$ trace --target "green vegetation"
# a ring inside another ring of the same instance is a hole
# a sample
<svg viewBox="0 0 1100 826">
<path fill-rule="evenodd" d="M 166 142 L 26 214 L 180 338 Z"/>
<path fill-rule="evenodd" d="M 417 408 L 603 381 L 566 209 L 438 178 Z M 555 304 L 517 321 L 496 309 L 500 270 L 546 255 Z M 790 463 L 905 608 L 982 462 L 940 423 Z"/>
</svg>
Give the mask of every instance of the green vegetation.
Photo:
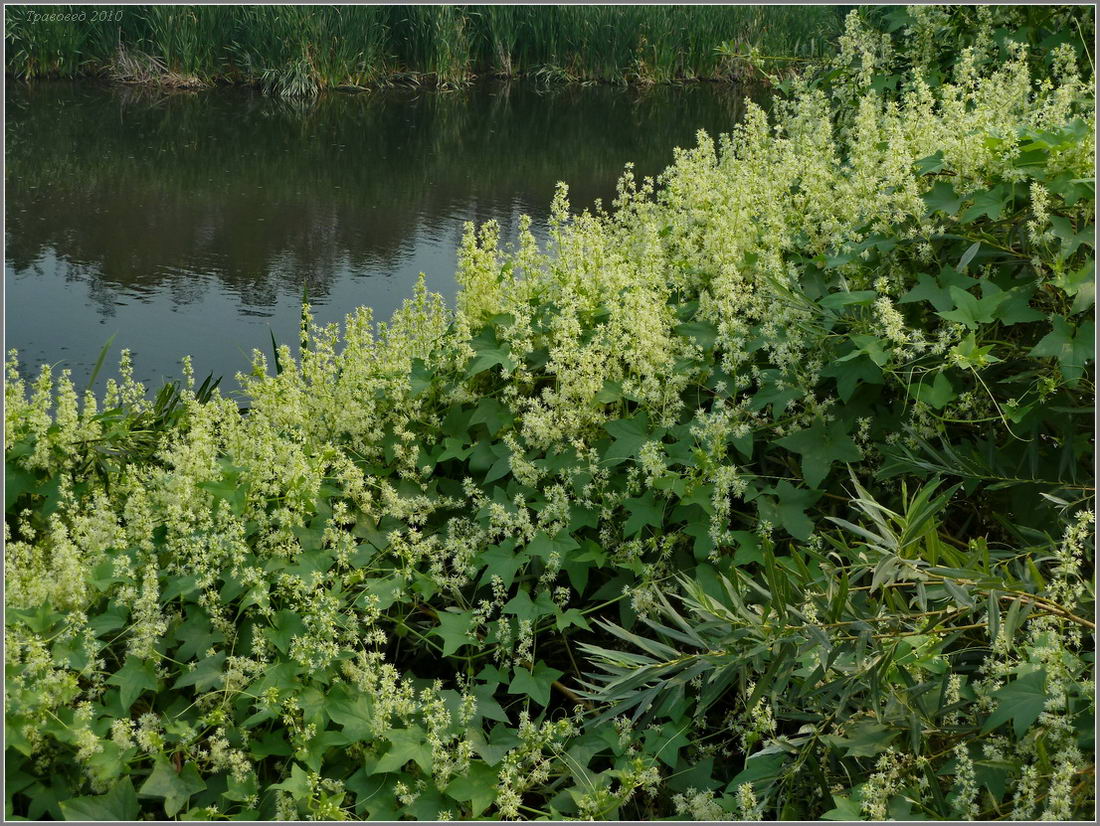
<svg viewBox="0 0 1100 826">
<path fill-rule="evenodd" d="M 23 6 L 6 8 L 7 74 L 22 78 L 105 74 L 120 80 L 193 86 L 222 81 L 257 85 L 274 93 L 291 96 L 308 95 L 325 88 L 364 87 L 395 81 L 428 82 L 443 86 L 463 85 L 476 75 L 536 76 L 546 80 L 650 83 L 703 78 L 728 78 L 744 64 L 737 55 L 818 56 L 840 30 L 841 13 L 837 7 L 744 6 L 408 6 Z"/>
<path fill-rule="evenodd" d="M 789 81 L 771 119 L 755 105 L 731 136 L 701 137 L 653 184 L 625 176 L 611 213 L 571 215 L 564 187 L 555 200 L 549 248 L 499 249 L 496 226 L 470 229 L 460 253 L 457 308 L 421 288 L 386 325 L 361 308 L 340 329 L 314 327 L 305 308 L 299 356 L 280 346 L 271 372 L 261 352 L 235 398 L 189 381 L 154 411 L 127 366 L 101 403 L 46 370 L 28 387 L 11 361 L 6 392 L 7 814 L 27 818 L 155 818 L 1092 819 L 1094 812 L 1093 442 L 1095 114 L 1091 7 L 897 7 L 851 14 L 828 66 Z"/>
</svg>

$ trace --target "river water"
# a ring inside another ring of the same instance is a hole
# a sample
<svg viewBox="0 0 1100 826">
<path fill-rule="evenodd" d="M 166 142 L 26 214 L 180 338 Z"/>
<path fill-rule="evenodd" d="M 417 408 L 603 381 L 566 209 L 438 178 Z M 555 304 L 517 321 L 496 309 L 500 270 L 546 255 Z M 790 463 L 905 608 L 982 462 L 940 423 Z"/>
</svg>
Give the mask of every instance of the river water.
<svg viewBox="0 0 1100 826">
<path fill-rule="evenodd" d="M 693 146 L 696 131 L 728 132 L 742 114 L 745 91 L 715 83 L 636 90 L 597 86 L 540 89 L 532 85 L 487 83 L 456 93 L 403 89 L 360 94 L 331 94 L 310 102 L 287 102 L 237 88 L 175 94 L 83 83 L 9 83 L 6 93 L 5 347 L 18 349 L 23 374 L 37 373 L 40 363 L 70 368 L 79 388 L 87 379 L 104 344 L 115 335 L 98 387 L 114 370 L 121 347 L 133 351 L 136 376 L 154 390 L 166 379 L 180 378 L 180 356 L 191 354 L 199 378 L 212 371 L 230 388 L 234 372 L 247 369 L 253 347 L 269 351 L 271 340 L 295 343 L 303 287 L 307 291 L 318 323 L 340 320 L 357 305 L 370 305 L 382 321 L 408 296 L 419 272 L 426 273 L 428 287 L 453 298 L 456 254 L 464 222 L 497 219 L 507 237 L 514 236 L 520 215 L 529 214 L 541 238 L 556 181 L 569 183 L 574 210 L 611 198 L 625 162 L 633 162 L 639 175 L 654 175 L 670 163 L 675 146 Z"/>
</svg>

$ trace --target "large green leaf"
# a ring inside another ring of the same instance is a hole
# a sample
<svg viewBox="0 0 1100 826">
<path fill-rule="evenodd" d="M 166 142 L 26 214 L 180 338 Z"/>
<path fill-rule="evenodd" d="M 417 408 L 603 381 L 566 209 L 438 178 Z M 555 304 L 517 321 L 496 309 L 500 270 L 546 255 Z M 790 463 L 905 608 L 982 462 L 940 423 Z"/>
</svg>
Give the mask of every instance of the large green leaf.
<svg viewBox="0 0 1100 826">
<path fill-rule="evenodd" d="M 993 221 L 999 220 L 1011 196 L 1011 192 L 1002 183 L 991 188 L 973 193 L 969 196 L 973 203 L 960 215 L 960 220 L 964 222 L 970 222 L 980 217 L 984 216 Z"/>
<path fill-rule="evenodd" d="M 677 325 L 675 331 L 681 336 L 693 339 L 705 352 L 713 349 L 718 333 L 717 327 L 710 323 L 701 321 L 693 321 Z"/>
<path fill-rule="evenodd" d="M 106 794 L 80 797 L 60 802 L 60 808 L 66 820 L 99 821 L 113 821 L 136 820 L 140 812 L 136 793 L 130 778 L 126 777 L 119 781 Z"/>
<path fill-rule="evenodd" d="M 433 375 L 431 371 L 423 360 L 419 358 L 412 359 L 412 366 L 410 374 L 410 385 L 411 395 L 415 398 L 424 392 L 431 384 Z"/>
<path fill-rule="evenodd" d="M 1064 217 L 1055 215 L 1050 219 L 1054 234 L 1061 242 L 1059 251 L 1060 257 L 1064 260 L 1072 256 L 1083 243 L 1094 247 L 1095 226 L 1090 222 L 1084 223 L 1080 230 L 1076 230 L 1070 220 Z"/>
<path fill-rule="evenodd" d="M 425 772 L 430 772 L 433 760 L 431 747 L 428 743 L 426 733 L 420 726 L 414 725 L 405 728 L 391 730 L 385 735 L 391 745 L 373 770 L 377 773 L 400 771 L 408 762 L 413 761 Z"/>
<path fill-rule="evenodd" d="M 671 770 L 676 768 L 678 761 L 680 750 L 691 745 L 691 739 L 688 735 L 692 725 L 690 721 L 669 721 L 660 728 L 650 728 L 646 733 L 644 741 L 646 751 L 653 754 Z"/>
<path fill-rule="evenodd" d="M 522 667 L 516 667 L 515 675 L 508 688 L 508 693 L 523 695 L 528 697 L 544 707 L 548 705 L 552 683 L 565 673 L 546 665 L 541 661 L 536 663 L 532 671 Z"/>
<path fill-rule="evenodd" d="M 636 457 L 644 444 L 657 436 L 650 435 L 648 414 L 642 411 L 631 418 L 612 421 L 604 425 L 604 429 L 614 440 L 604 454 L 604 460 L 607 465 L 614 466 L 630 458 Z"/>
<path fill-rule="evenodd" d="M 932 174 L 940 171 L 944 168 L 943 151 L 939 150 L 931 155 L 919 159 L 914 162 L 914 172 L 918 175 L 923 175 Z"/>
<path fill-rule="evenodd" d="M 516 572 L 530 560 L 530 556 L 526 550 L 515 550 L 515 539 L 510 538 L 497 545 L 490 546 L 479 554 L 477 558 L 485 566 L 485 570 L 481 578 L 481 582 L 486 583 L 494 576 L 499 576 L 505 587 L 510 587 L 515 577 Z"/>
<path fill-rule="evenodd" d="M 515 363 L 509 353 L 507 345 L 499 342 L 492 327 L 487 327 L 476 337 L 470 340 L 470 344 L 475 353 L 466 370 L 466 377 L 469 378 L 490 369 L 494 366 L 500 365 L 507 373 L 515 369 Z"/>
<path fill-rule="evenodd" d="M 1031 349 L 1029 355 L 1056 358 L 1062 373 L 1068 382 L 1074 383 L 1082 377 L 1086 363 L 1094 359 L 1094 321 L 1088 320 L 1075 327 L 1060 315 L 1053 315 L 1051 319 L 1053 329 Z"/>
<path fill-rule="evenodd" d="M 538 557 L 546 561 L 552 553 L 557 553 L 560 559 L 564 560 L 569 552 L 577 549 L 581 546 L 571 535 L 565 532 L 558 533 L 552 538 L 547 535 L 545 531 L 539 530 L 525 548 L 533 556 Z"/>
<path fill-rule="evenodd" d="M 750 410 L 759 411 L 771 404 L 773 420 L 778 420 L 783 414 L 790 402 L 800 398 L 804 395 L 803 391 L 781 374 L 779 370 L 772 369 L 760 370 L 759 389 L 752 397 L 749 404 Z"/>
<path fill-rule="evenodd" d="M 808 538 L 813 531 L 814 522 L 806 513 L 807 509 L 821 497 L 821 492 L 794 487 L 784 480 L 778 483 L 773 491 L 775 498 L 766 495 L 758 497 L 756 501 L 759 510 L 760 518 L 781 526 L 795 538 L 804 540 Z"/>
<path fill-rule="evenodd" d="M 369 695 L 357 691 L 348 696 L 348 693 L 332 693 L 327 699 L 324 712 L 332 721 L 341 726 L 343 732 L 351 742 L 371 742 L 374 737 L 372 724 L 374 713 Z"/>
<path fill-rule="evenodd" d="M 890 743 L 900 734 L 899 730 L 869 720 L 859 722 L 852 726 L 842 735 L 827 735 L 821 738 L 831 745 L 842 750 L 845 757 L 872 757 L 890 749 Z"/>
<path fill-rule="evenodd" d="M 469 644 L 475 641 L 468 635 L 472 622 L 473 610 L 456 612 L 446 611 L 438 611 L 437 618 L 439 625 L 431 632 L 443 639 L 443 656 L 449 656 L 465 645 Z"/>
<path fill-rule="evenodd" d="M 801 455 L 802 461 L 803 478 L 810 487 L 818 487 L 827 475 L 833 463 L 837 461 L 850 462 L 862 459 L 862 452 L 848 435 L 843 421 L 837 420 L 827 424 L 819 419 L 812 426 L 777 440 L 776 444 Z"/>
<path fill-rule="evenodd" d="M 1043 711 L 1048 695 L 1045 689 L 1046 675 L 1044 671 L 1039 670 L 1019 678 L 993 693 L 998 702 L 997 707 L 987 720 L 983 728 L 983 732 L 989 732 L 1006 722 L 1011 721 L 1017 738 L 1021 738 Z"/>
<path fill-rule="evenodd" d="M 1053 282 L 1069 296 L 1074 297 L 1071 314 L 1076 314 L 1092 307 L 1095 301 L 1095 266 L 1094 261 L 1091 257 L 1078 269 L 1058 274 Z"/>
<path fill-rule="evenodd" d="M 1046 317 L 1044 313 L 1030 306 L 1030 301 L 1036 290 L 1032 287 L 1014 287 L 1004 293 L 994 313 L 994 319 L 1007 326 L 1028 322 L 1039 321 Z"/>
<path fill-rule="evenodd" d="M 857 351 L 857 358 L 846 361 L 835 361 L 822 369 L 821 374 L 822 378 L 833 377 L 836 381 L 838 395 L 842 401 L 847 402 L 859 386 L 865 384 L 881 385 L 883 381 L 881 368 L 861 351 Z"/>
<path fill-rule="evenodd" d="M 170 818 L 175 816 L 183 807 L 191 796 L 205 789 L 206 784 L 199 775 L 194 763 L 186 763 L 179 773 L 166 759 L 159 759 L 155 764 L 154 769 L 139 790 L 139 794 L 144 797 L 155 797 L 164 799 L 165 812 Z"/>
<path fill-rule="evenodd" d="M 5 512 L 10 512 L 17 501 L 24 493 L 36 491 L 40 484 L 35 475 L 14 461 L 6 458 L 5 467 Z"/>
<path fill-rule="evenodd" d="M 130 655 L 126 660 L 124 667 L 106 680 L 108 684 L 119 686 L 120 690 L 120 700 L 124 708 L 128 711 L 139 695 L 146 690 L 155 690 L 157 683 L 154 665 Z"/>
<path fill-rule="evenodd" d="M 926 377 L 910 387 L 912 394 L 921 401 L 938 410 L 942 408 L 957 397 L 951 382 L 943 372 L 937 372 L 931 380 Z"/>
<path fill-rule="evenodd" d="M 477 819 L 496 799 L 499 771 L 480 761 L 472 761 L 464 774 L 452 780 L 446 789 L 448 795 L 458 801 L 470 803 L 469 817 Z"/>
<path fill-rule="evenodd" d="M 821 819 L 832 821 L 859 821 L 863 819 L 861 807 L 858 801 L 855 801 L 848 797 L 841 795 L 833 794 L 831 795 L 834 807 L 821 815 Z"/>
<path fill-rule="evenodd" d="M 956 306 L 949 289 L 955 287 L 965 291 L 977 284 L 977 280 L 961 273 L 952 267 L 944 267 L 936 277 L 923 273 L 917 275 L 917 284 L 899 299 L 899 303 L 910 303 L 920 301 L 928 301 L 936 310 L 941 312 L 950 310 Z"/>
<path fill-rule="evenodd" d="M 639 497 L 629 498 L 623 504 L 629 515 L 624 525 L 624 536 L 637 536 L 647 525 L 657 529 L 662 526 L 664 507 L 664 501 L 658 499 L 654 491 L 650 490 Z"/>
<path fill-rule="evenodd" d="M 223 652 L 206 658 L 197 664 L 192 670 L 183 672 L 172 687 L 176 689 L 190 686 L 194 686 L 199 691 L 205 691 L 218 685 L 225 679 L 222 671 L 222 667 L 227 655 Z"/>
<path fill-rule="evenodd" d="M 1007 298 L 1007 294 L 999 290 L 995 290 L 985 295 L 980 299 L 965 291 L 953 286 L 948 289 L 954 305 L 954 310 L 937 313 L 944 319 L 961 323 L 972 329 L 977 329 L 979 325 L 991 323 L 994 319 L 994 315 L 999 305 Z"/>
<path fill-rule="evenodd" d="M 469 419 L 469 425 L 472 429 L 474 424 L 484 423 L 490 434 L 495 436 L 501 429 L 511 422 L 512 417 L 510 411 L 495 398 L 488 396 L 480 400 Z"/>
<path fill-rule="evenodd" d="M 783 768 L 789 760 L 789 755 L 780 749 L 759 751 L 749 756 L 745 762 L 745 768 L 732 779 L 726 788 L 733 793 L 740 785 L 747 783 L 755 785 L 776 779 L 780 776 Z"/>
<path fill-rule="evenodd" d="M 472 445 L 467 446 L 467 440 L 463 438 L 447 437 L 443 441 L 444 449 L 440 455 L 435 459 L 439 463 L 451 459 L 465 460 L 469 456 L 473 449 Z"/>
<path fill-rule="evenodd" d="M 533 601 L 525 586 L 519 590 L 515 596 L 501 607 L 502 613 L 511 614 L 522 620 L 533 622 L 539 618 L 557 613 L 557 607 L 550 597 L 549 593 L 543 590 L 538 592 L 537 596 Z"/>
<path fill-rule="evenodd" d="M 818 301 L 819 306 L 827 309 L 838 310 L 848 306 L 862 306 L 870 304 L 879 294 L 873 290 L 835 292 L 825 296 Z"/>
<path fill-rule="evenodd" d="M 954 215 L 962 205 L 964 198 L 956 193 L 952 184 L 946 181 L 937 181 L 924 196 L 924 200 L 930 213 L 939 211 L 949 215 Z"/>
<path fill-rule="evenodd" d="M 295 762 L 291 767 L 290 777 L 278 783 L 272 784 L 269 788 L 288 792 L 294 800 L 299 801 L 308 799 L 312 789 L 307 772 Z"/>
<path fill-rule="evenodd" d="M 511 473 L 512 462 L 511 461 L 511 450 L 502 442 L 497 448 L 499 456 L 488 469 L 483 480 L 485 485 L 503 478 Z"/>
</svg>

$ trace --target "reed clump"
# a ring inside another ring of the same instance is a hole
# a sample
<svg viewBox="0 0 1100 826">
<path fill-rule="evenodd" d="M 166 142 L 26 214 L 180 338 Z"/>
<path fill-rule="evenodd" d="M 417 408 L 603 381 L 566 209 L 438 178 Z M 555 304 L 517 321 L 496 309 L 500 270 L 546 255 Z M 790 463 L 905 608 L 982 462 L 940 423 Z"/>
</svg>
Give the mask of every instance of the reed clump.
<svg viewBox="0 0 1100 826">
<path fill-rule="evenodd" d="M 1091 7 L 913 6 L 849 14 L 834 59 L 779 93 L 770 114 L 752 103 L 731 134 L 700 136 L 656 179 L 624 174 L 611 207 L 576 213 L 563 183 L 553 200 L 545 245 L 522 222 L 518 244 L 503 247 L 498 224 L 469 225 L 459 249 L 455 306 L 420 284 L 387 324 L 360 306 L 340 325 L 317 325 L 303 300 L 299 347 L 257 352 L 232 396 L 196 379 L 188 359 L 180 383 L 149 403 L 127 353 L 103 394 L 79 393 L 67 371 L 28 377 L 9 354 L 5 390 L 5 756 L 9 820 L 345 820 L 1054 821 L 1095 819 L 1095 484 L 1092 415 L 1095 404 L 1095 82 Z"/>
<path fill-rule="evenodd" d="M 209 85 L 195 75 L 173 71 L 167 67 L 164 61 L 152 55 L 137 51 L 128 50 L 120 45 L 111 64 L 108 68 L 108 75 L 114 82 L 181 89 L 193 89 L 202 88 Z"/>
<path fill-rule="evenodd" d="M 6 74 L 22 79 L 98 75 L 124 81 L 163 84 L 184 78 L 187 86 L 220 82 L 252 85 L 282 96 L 307 96 L 330 88 L 365 88 L 399 81 L 446 87 L 463 86 L 479 76 L 536 77 L 546 81 L 598 82 L 650 84 L 694 80 L 729 80 L 745 74 L 748 54 L 819 58 L 840 30 L 840 7 L 524 6 L 72 6 L 21 6 L 6 9 Z"/>
</svg>

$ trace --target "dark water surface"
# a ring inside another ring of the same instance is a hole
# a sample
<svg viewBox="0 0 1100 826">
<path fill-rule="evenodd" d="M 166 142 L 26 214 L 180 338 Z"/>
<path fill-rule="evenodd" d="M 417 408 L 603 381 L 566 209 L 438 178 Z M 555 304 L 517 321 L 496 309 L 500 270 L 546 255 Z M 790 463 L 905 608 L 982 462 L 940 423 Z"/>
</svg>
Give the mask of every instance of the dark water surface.
<svg viewBox="0 0 1100 826">
<path fill-rule="evenodd" d="M 568 182 L 574 210 L 611 198 L 624 163 L 633 161 L 639 174 L 654 175 L 671 162 L 673 146 L 694 146 L 696 130 L 729 131 L 742 113 L 744 91 L 710 83 L 639 91 L 605 87 L 571 87 L 548 91 L 524 85 L 485 84 L 460 93 L 396 91 L 354 95 L 333 94 L 312 102 L 286 102 L 236 88 L 172 94 L 85 84 L 42 83 L 30 86 L 9 83 L 6 93 L 6 347 L 19 349 L 24 374 L 36 373 L 41 362 L 71 368 L 79 387 L 86 381 L 104 343 L 117 333 L 106 363 L 113 375 L 120 348 L 133 350 L 136 376 L 155 389 L 166 378 L 179 378 L 179 357 L 191 353 L 199 377 L 211 371 L 231 387 L 234 372 L 247 369 L 252 348 L 270 349 L 270 330 L 279 342 L 294 343 L 304 284 L 319 324 L 340 319 L 357 305 L 373 306 L 376 319 L 386 320 L 424 271 L 429 288 L 453 298 L 456 254 L 464 221 L 499 220 L 506 238 L 514 236 L 520 214 L 529 214 L 541 239 L 556 181 Z"/>
</svg>

